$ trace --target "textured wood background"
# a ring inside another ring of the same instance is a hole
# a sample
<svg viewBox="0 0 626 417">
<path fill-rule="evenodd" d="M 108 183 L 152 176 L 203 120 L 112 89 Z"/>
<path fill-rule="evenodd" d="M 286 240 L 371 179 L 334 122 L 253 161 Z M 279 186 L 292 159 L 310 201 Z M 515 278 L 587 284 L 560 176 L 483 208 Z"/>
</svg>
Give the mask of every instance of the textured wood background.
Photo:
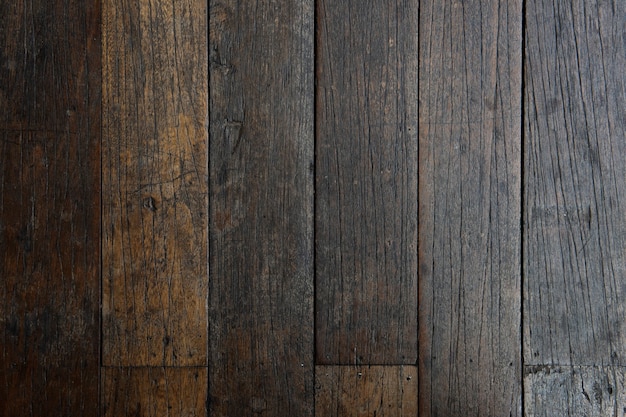
<svg viewBox="0 0 626 417">
<path fill-rule="evenodd" d="M 395 2 L 306 0 L 168 0 L 0 0 L 0 416 L 339 416 L 626 416 L 626 168 L 626 3 L 616 0 L 399 0 Z"/>
</svg>

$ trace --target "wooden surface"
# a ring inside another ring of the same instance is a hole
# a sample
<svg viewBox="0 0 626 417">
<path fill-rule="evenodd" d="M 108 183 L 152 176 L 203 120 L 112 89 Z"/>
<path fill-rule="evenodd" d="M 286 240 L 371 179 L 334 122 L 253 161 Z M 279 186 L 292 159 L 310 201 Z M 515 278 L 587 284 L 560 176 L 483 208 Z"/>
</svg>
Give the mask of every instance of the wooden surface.
<svg viewBox="0 0 626 417">
<path fill-rule="evenodd" d="M 624 368 L 610 367 L 581 367 L 577 366 L 553 367 L 540 365 L 526 367 L 524 383 L 525 391 L 525 412 L 528 417 L 586 416 L 590 417 L 621 416 L 626 415 L 626 379 L 624 373 Z"/>
<path fill-rule="evenodd" d="M 422 0 L 382 1 L 210 0 L 114 0 L 107 2 L 20 0 L 0 2 L 0 416 L 371 416 L 626 416 L 625 350 L 626 122 L 626 3 L 613 0 Z"/>
<path fill-rule="evenodd" d="M 317 2 L 316 213 L 316 361 L 321 364 L 414 364 L 417 359 L 417 136 L 417 39 L 418 1 L 403 1 L 391 4 L 378 1 L 321 1 Z"/>
<path fill-rule="evenodd" d="M 313 104 L 313 0 L 260 1 L 253 7 L 235 0 L 210 2 L 210 184 L 211 188 L 210 259 L 210 415 L 218 417 L 263 415 L 267 416 L 313 416 L 313 169 L 314 159 Z"/>
<path fill-rule="evenodd" d="M 525 363 L 551 365 L 601 365 L 626 363 L 626 308 L 624 302 L 626 291 L 626 224 L 623 219 L 626 208 L 626 123 L 623 110 L 626 106 L 625 86 L 626 46 L 623 40 L 626 6 L 623 2 L 608 3 L 603 1 L 570 2 L 555 1 L 557 7 L 545 2 L 530 4 L 527 9 L 528 36 L 526 40 L 525 93 L 525 223 L 524 353 Z"/>
<path fill-rule="evenodd" d="M 147 368 L 115 368 L 103 369 L 102 400 L 102 416 L 107 417 L 131 416 L 142 417 L 159 417 L 166 416 L 203 417 L 207 416 L 206 406 L 207 390 L 206 380 L 208 376 L 206 367 L 188 368 L 184 367 L 170 368 L 157 367 Z"/>
<path fill-rule="evenodd" d="M 208 111 L 206 3 L 199 0 L 176 1 L 144 0 L 133 3 L 117 0 L 104 3 L 103 15 L 103 217 L 103 331 L 103 365 L 147 366 L 172 365 L 207 365 L 208 294 L 207 261 L 208 222 L 207 165 L 208 135 L 206 129 Z"/>
<path fill-rule="evenodd" d="M 417 416 L 418 383 L 416 366 L 316 366 L 315 387 L 316 391 L 316 417 L 367 417 L 371 416 L 386 417 L 392 417 Z"/>
<path fill-rule="evenodd" d="M 36 0 L 0 3 L 0 416 L 92 416 L 98 413 L 99 330 L 98 325 L 99 302 L 100 214 L 100 2 Z"/>
<path fill-rule="evenodd" d="M 420 263 L 419 333 L 420 357 L 420 416 L 521 416 L 520 282 L 521 96 L 521 1 L 420 1 L 419 135 Z"/>
</svg>

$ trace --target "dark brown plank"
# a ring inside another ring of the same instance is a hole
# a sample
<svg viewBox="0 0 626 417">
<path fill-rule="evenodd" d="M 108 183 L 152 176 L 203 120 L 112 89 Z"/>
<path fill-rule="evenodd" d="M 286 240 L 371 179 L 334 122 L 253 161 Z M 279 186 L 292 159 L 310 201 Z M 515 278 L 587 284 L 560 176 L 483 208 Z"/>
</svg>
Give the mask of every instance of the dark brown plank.
<svg viewBox="0 0 626 417">
<path fill-rule="evenodd" d="M 182 367 L 172 368 L 103 368 L 102 375 L 102 394 L 103 416 L 117 417 L 122 416 L 151 417 L 174 416 L 197 417 L 207 416 L 206 400 L 207 396 L 207 367 L 187 368 Z"/>
<path fill-rule="evenodd" d="M 313 264 L 312 260 L 313 162 L 313 0 L 292 0 L 245 2 L 236 0 L 218 1 L 210 0 L 210 155 L 211 177 L 210 372 L 210 412 L 212 416 L 313 416 Z"/>
<path fill-rule="evenodd" d="M 417 378 L 417 367 L 413 366 L 316 366 L 316 417 L 355 417 L 359 416 L 400 417 L 417 416 L 418 383 Z"/>
<path fill-rule="evenodd" d="M 321 1 L 317 2 L 317 31 L 316 188 L 316 343 L 317 361 L 321 364 L 413 364 L 417 361 L 417 54 L 418 0 L 407 0 L 391 3 L 376 1 Z"/>
<path fill-rule="evenodd" d="M 45 1 L 0 2 L 0 182 L 0 416 L 98 416 L 99 313 L 100 210 L 100 1 Z"/>
<path fill-rule="evenodd" d="M 527 10 L 528 35 L 525 44 L 525 145 L 524 278 L 524 357 L 527 364 L 553 364 L 596 365 L 626 362 L 626 306 L 623 301 L 626 290 L 626 224 L 623 219 L 626 208 L 626 119 L 623 112 L 626 107 L 626 45 L 625 40 L 626 2 L 552 0 L 528 3 Z"/>
<path fill-rule="evenodd" d="M 555 366 L 525 366 L 524 387 L 525 415 L 531 417 L 557 417 L 564 416 L 612 417 L 626 415 L 626 377 L 623 367 Z"/>
<path fill-rule="evenodd" d="M 420 236 L 420 299 L 420 416 L 521 416 L 520 284 L 521 70 L 521 1 L 443 1 L 428 0 L 420 2 Z"/>
<path fill-rule="evenodd" d="M 205 365 L 207 361 L 208 293 L 207 255 L 208 206 L 207 129 L 208 107 L 206 2 L 199 0 L 143 0 L 136 2 L 114 1 L 105 2 L 103 13 L 103 233 L 103 361 L 105 365 Z"/>
</svg>

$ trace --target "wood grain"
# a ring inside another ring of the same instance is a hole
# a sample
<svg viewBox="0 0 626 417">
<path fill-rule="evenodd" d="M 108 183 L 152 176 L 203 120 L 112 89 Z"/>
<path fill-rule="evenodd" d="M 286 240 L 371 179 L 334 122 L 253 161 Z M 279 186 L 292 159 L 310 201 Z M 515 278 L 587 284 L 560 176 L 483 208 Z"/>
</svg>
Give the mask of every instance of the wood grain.
<svg viewBox="0 0 626 417">
<path fill-rule="evenodd" d="M 313 416 L 313 411 L 313 160 L 313 1 L 287 0 L 274 1 L 262 0 L 252 4 L 236 0 L 210 1 L 210 109 L 211 235 L 210 312 L 210 412 L 212 416 Z"/>
<path fill-rule="evenodd" d="M 418 0 L 406 0 L 390 4 L 376 1 L 351 1 L 333 2 L 321 0 L 317 4 L 317 86 L 316 133 L 316 361 L 320 364 L 415 364 L 417 359 L 417 155 L 417 38 Z"/>
<path fill-rule="evenodd" d="M 100 137 L 100 3 L 83 1 L 0 1 L 0 148 L 0 416 L 94 416 L 98 414 L 99 314 Z"/>
<path fill-rule="evenodd" d="M 420 215 L 420 286 L 419 290 L 420 384 L 420 416 L 521 416 L 520 284 L 521 96 L 521 1 L 426 1 L 420 2 L 420 67 L 419 71 Z"/>
<path fill-rule="evenodd" d="M 413 366 L 316 366 L 316 417 L 364 417 L 368 416 L 389 417 L 400 417 L 417 416 L 417 403 L 418 393 L 417 368 Z"/>
<path fill-rule="evenodd" d="M 104 368 L 102 374 L 102 394 L 103 416 L 117 417 L 122 416 L 151 417 L 171 416 L 198 417 L 207 416 L 206 400 L 207 396 L 207 367 L 188 368 L 184 367 L 170 368 L 115 368 Z"/>
<path fill-rule="evenodd" d="M 538 366 L 525 366 L 524 386 L 525 390 L 525 415 L 529 417 L 549 417 L 572 416 L 605 417 L 626 415 L 626 377 L 623 367 L 557 366 Z"/>
<path fill-rule="evenodd" d="M 626 120 L 623 110 L 626 106 L 626 47 L 624 29 L 626 6 L 623 2 L 589 1 L 558 1 L 529 2 L 527 9 L 527 26 L 525 80 L 525 151 L 524 278 L 524 357 L 527 364 L 595 365 L 626 364 L 626 309 L 623 301 L 626 293 L 626 225 L 624 221 L 626 209 Z"/>
<path fill-rule="evenodd" d="M 208 192 L 207 143 L 208 92 L 206 3 L 199 0 L 168 1 L 162 0 L 143 0 L 131 3 L 116 0 L 105 3 L 103 14 L 103 141 L 103 361 L 105 365 L 203 365 L 207 364 L 208 290 L 207 268 Z"/>
</svg>

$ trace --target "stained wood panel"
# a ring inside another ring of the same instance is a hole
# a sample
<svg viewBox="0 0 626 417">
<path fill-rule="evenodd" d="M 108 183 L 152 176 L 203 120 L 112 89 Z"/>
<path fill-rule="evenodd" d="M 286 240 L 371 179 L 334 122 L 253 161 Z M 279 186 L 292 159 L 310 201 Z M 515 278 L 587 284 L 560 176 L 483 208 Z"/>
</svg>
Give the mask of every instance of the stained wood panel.
<svg viewBox="0 0 626 417">
<path fill-rule="evenodd" d="M 530 2 L 527 8 L 527 25 L 525 81 L 525 195 L 524 230 L 525 244 L 524 357 L 527 364 L 570 364 L 581 365 L 624 364 L 626 355 L 626 309 L 624 305 L 626 265 L 626 224 L 623 219 L 626 208 L 626 120 L 623 109 L 626 105 L 626 47 L 624 29 L 626 6 L 623 2 L 588 1 L 556 1 Z"/>
<path fill-rule="evenodd" d="M 417 37 L 418 1 L 412 0 L 391 3 L 376 1 L 322 1 L 317 2 L 316 179 L 316 358 L 319 364 L 414 364 L 417 359 L 417 122 Z"/>
<path fill-rule="evenodd" d="M 419 136 L 420 150 L 420 232 L 419 237 L 420 283 L 419 296 L 420 362 L 420 416 L 448 416 L 521 415 L 520 289 L 521 91 L 521 1 L 427 1 L 420 2 Z"/>
<path fill-rule="evenodd" d="M 100 142 L 100 2 L 70 1 L 20 1 L 0 3 L 0 166 L 0 416 L 71 416 L 98 415 L 99 304 Z"/>
<path fill-rule="evenodd" d="M 191 368 L 180 367 L 174 368 L 155 367 L 157 368 L 103 368 L 102 404 L 104 417 L 130 416 L 145 417 L 177 416 L 194 417 L 200 417 L 207 416 L 206 404 L 207 392 L 207 368 L 203 367 Z"/>
<path fill-rule="evenodd" d="M 211 198 L 210 249 L 211 253 L 210 294 L 210 414 L 217 417 L 261 414 L 265 417 L 290 415 L 313 416 L 313 141 L 313 0 L 288 0 L 272 1 L 262 0 L 253 4 L 236 0 L 210 1 L 210 170 Z"/>
<path fill-rule="evenodd" d="M 626 380 L 623 367 L 559 366 L 550 366 L 538 365 L 525 367 L 524 385 L 525 389 L 525 415 L 531 417 L 589 416 L 594 417 L 622 416 L 626 414 Z"/>
<path fill-rule="evenodd" d="M 368 416 L 391 417 L 417 416 L 417 391 L 418 387 L 417 370 L 416 366 L 316 366 L 316 417 L 347 417 Z"/>
<path fill-rule="evenodd" d="M 168 1 L 146 0 L 135 2 L 116 0 L 105 3 L 103 14 L 103 115 L 103 361 L 105 365 L 207 365 L 208 292 L 207 255 L 208 206 L 207 127 L 208 108 L 206 3 L 199 0 Z"/>
</svg>

